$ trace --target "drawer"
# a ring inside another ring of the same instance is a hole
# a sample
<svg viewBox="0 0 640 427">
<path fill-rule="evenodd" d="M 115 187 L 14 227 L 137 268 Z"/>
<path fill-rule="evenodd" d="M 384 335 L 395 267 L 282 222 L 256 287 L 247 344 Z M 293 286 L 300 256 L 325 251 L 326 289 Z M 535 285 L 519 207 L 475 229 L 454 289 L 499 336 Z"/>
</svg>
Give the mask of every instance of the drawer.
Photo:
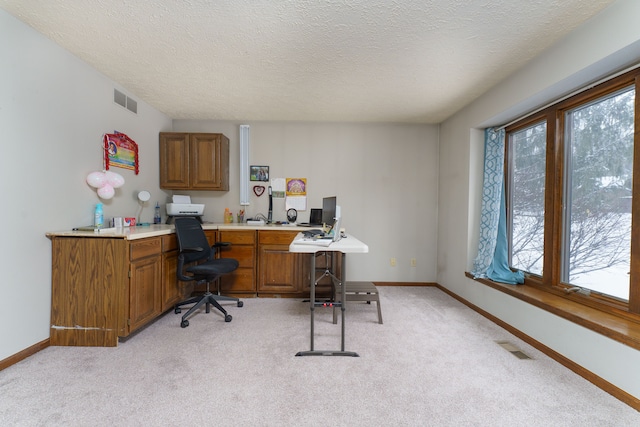
<svg viewBox="0 0 640 427">
<path fill-rule="evenodd" d="M 152 238 L 148 238 L 132 241 L 130 244 L 130 260 L 135 260 L 154 255 L 159 255 L 162 251 L 162 242 L 160 237 L 154 237 Z"/>
<path fill-rule="evenodd" d="M 298 233 L 297 231 L 259 231 L 258 234 L 259 244 L 268 244 L 289 245 L 293 240 Z"/>
<path fill-rule="evenodd" d="M 230 247 L 222 248 L 220 255 L 221 258 L 232 258 L 237 260 L 239 264 L 239 267 L 244 267 L 253 269 L 255 260 L 255 248 L 252 246 L 232 246 Z"/>
<path fill-rule="evenodd" d="M 162 251 L 165 252 L 173 251 L 178 249 L 178 245 L 177 238 L 175 234 L 171 234 L 173 235 L 168 235 L 162 236 Z"/>
<path fill-rule="evenodd" d="M 255 292 L 255 275 L 253 269 L 246 269 L 240 268 L 233 273 L 221 277 L 221 290 L 225 292 Z"/>
<path fill-rule="evenodd" d="M 219 231 L 219 242 L 229 242 L 233 244 L 246 244 L 251 245 L 255 244 L 256 238 L 256 231 Z"/>
<path fill-rule="evenodd" d="M 205 234 L 206 236 L 210 246 L 213 246 L 217 240 L 217 232 L 214 230 L 205 230 Z"/>
</svg>

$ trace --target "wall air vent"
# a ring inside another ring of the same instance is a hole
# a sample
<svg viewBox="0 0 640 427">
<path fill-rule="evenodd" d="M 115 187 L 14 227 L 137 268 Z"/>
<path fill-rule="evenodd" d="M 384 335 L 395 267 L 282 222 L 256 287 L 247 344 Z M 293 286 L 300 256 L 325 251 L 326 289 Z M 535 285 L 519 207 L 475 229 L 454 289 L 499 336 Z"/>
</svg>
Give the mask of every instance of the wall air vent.
<svg viewBox="0 0 640 427">
<path fill-rule="evenodd" d="M 127 97 L 127 103 L 126 108 L 132 112 L 137 114 L 137 101 L 136 101 L 129 97 Z"/>
<path fill-rule="evenodd" d="M 114 102 L 119 105 L 123 107 L 136 114 L 137 114 L 137 101 L 129 97 L 125 94 L 114 88 Z"/>
<path fill-rule="evenodd" d="M 114 102 L 119 105 L 125 108 L 126 108 L 126 104 L 127 96 L 123 93 L 119 91 L 116 89 L 114 89 Z"/>
</svg>

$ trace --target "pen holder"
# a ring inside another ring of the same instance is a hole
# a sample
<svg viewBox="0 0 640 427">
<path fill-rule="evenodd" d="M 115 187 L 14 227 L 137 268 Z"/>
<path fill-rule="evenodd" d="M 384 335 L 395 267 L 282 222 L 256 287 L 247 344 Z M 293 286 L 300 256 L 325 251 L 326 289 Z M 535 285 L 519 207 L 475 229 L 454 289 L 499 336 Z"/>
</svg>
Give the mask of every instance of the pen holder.
<svg viewBox="0 0 640 427">
<path fill-rule="evenodd" d="M 237 217 L 237 222 L 240 223 L 240 224 L 244 222 L 244 215 L 238 214 Z"/>
</svg>

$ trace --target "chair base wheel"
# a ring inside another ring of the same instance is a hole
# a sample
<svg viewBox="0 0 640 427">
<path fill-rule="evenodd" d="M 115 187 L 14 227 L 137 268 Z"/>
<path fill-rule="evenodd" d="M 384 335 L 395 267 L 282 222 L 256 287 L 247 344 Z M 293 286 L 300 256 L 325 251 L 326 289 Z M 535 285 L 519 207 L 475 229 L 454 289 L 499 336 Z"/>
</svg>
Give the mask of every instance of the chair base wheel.
<svg viewBox="0 0 640 427">
<path fill-rule="evenodd" d="M 226 315 L 225 316 L 225 322 L 231 322 L 232 320 L 232 316 L 228 314 Z"/>
<path fill-rule="evenodd" d="M 175 308 L 174 311 L 175 314 L 177 314 L 181 313 L 182 310 L 179 308 Z"/>
<path fill-rule="evenodd" d="M 181 321 L 181 325 L 180 323 L 181 328 L 185 328 L 189 326 L 189 322 L 188 320 L 185 320 Z"/>
<path fill-rule="evenodd" d="M 243 307 L 243 301 L 238 301 L 237 303 L 237 307 Z"/>
</svg>

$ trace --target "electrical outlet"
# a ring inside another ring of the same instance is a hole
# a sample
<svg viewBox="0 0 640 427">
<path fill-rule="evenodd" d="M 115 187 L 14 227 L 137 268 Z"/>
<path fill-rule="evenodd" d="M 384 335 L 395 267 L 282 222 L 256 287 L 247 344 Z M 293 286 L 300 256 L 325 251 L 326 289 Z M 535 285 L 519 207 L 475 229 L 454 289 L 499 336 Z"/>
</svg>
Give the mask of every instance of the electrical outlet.
<svg viewBox="0 0 640 427">
<path fill-rule="evenodd" d="M 391 257 L 390 262 L 391 267 L 395 267 L 396 265 L 396 258 L 392 258 Z"/>
<path fill-rule="evenodd" d="M 410 263 L 411 267 L 416 267 L 416 260 L 415 258 L 411 258 Z"/>
</svg>

